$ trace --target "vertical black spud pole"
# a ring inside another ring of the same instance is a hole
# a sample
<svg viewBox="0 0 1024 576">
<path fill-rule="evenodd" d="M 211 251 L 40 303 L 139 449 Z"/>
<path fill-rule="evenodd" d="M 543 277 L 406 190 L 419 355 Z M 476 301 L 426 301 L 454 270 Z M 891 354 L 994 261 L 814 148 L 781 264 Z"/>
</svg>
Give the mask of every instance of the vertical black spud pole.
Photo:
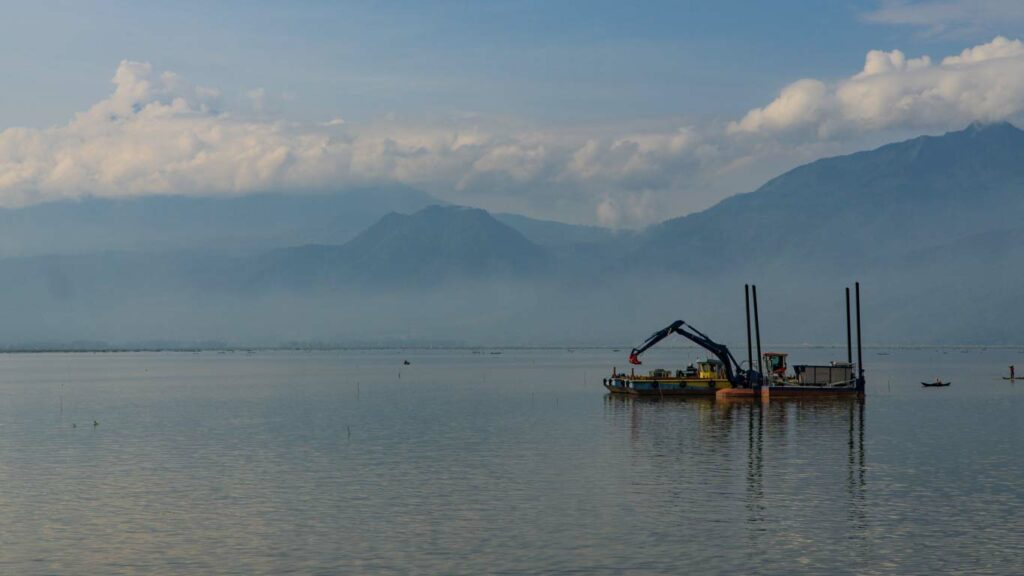
<svg viewBox="0 0 1024 576">
<path fill-rule="evenodd" d="M 857 362 L 858 374 L 857 387 L 858 391 L 863 392 L 865 383 L 864 380 L 864 372 L 862 354 L 861 310 L 860 303 L 860 291 L 859 282 L 855 282 L 856 314 L 857 337 L 858 355 L 858 364 Z"/>
<path fill-rule="evenodd" d="M 762 356 L 759 326 L 759 318 L 758 303 L 756 285 L 752 285 L 752 292 L 754 311 L 754 322 L 756 339 L 758 368 L 758 389 L 762 385 L 763 381 Z"/>
<path fill-rule="evenodd" d="M 846 325 L 847 347 L 847 351 L 848 363 L 852 365 L 852 351 L 851 328 L 850 291 L 848 287 L 845 289 L 846 305 Z"/>
<path fill-rule="evenodd" d="M 753 355 L 751 327 L 750 304 L 750 295 L 749 284 L 745 284 L 746 323 L 747 348 L 748 350 L 748 372 L 753 371 Z"/>
</svg>

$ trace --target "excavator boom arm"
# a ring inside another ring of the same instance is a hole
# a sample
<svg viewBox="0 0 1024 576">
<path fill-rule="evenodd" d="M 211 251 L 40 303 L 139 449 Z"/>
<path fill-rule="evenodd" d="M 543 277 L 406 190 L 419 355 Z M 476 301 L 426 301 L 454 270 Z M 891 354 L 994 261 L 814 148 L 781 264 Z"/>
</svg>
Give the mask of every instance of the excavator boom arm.
<svg viewBox="0 0 1024 576">
<path fill-rule="evenodd" d="M 629 359 L 630 364 L 640 365 L 639 355 L 660 342 L 665 338 L 673 333 L 686 323 L 681 320 L 677 320 L 667 327 L 656 332 L 646 339 L 644 343 L 638 348 L 632 349 Z"/>
<path fill-rule="evenodd" d="M 640 347 L 632 349 L 629 359 L 630 364 L 641 365 L 639 355 L 655 345 L 673 333 L 678 334 L 686 338 L 715 355 L 724 365 L 728 380 L 735 385 L 740 383 L 736 373 L 743 372 L 729 349 L 724 345 L 714 341 L 694 327 L 687 325 L 683 320 L 677 320 L 665 328 L 651 335 Z"/>
</svg>

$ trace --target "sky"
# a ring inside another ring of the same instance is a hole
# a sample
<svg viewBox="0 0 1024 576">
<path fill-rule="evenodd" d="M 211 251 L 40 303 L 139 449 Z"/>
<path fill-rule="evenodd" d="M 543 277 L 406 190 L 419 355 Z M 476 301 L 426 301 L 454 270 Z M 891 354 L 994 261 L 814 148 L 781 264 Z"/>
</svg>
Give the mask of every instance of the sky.
<svg viewBox="0 0 1024 576">
<path fill-rule="evenodd" d="M 332 192 L 358 186 L 401 183 L 427 191 L 447 201 L 577 223 L 636 228 L 705 208 L 730 195 L 750 191 L 774 175 L 817 158 L 876 146 L 895 139 L 959 129 L 973 121 L 1022 121 L 1024 103 L 1024 3 L 1015 0 L 696 2 L 594 2 L 175 2 L 0 2 L 0 63 L 5 75 L 0 97 L 0 205 L 12 207 L 87 196 L 128 197 L 152 194 L 233 195 L 263 192 Z"/>
</svg>

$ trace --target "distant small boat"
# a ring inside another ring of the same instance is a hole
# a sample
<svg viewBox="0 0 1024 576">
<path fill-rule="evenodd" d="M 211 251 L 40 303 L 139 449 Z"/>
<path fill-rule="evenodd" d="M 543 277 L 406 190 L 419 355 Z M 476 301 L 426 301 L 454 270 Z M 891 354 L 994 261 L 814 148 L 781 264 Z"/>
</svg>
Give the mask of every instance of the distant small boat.
<svg viewBox="0 0 1024 576">
<path fill-rule="evenodd" d="M 929 387 L 943 387 L 950 386 L 952 382 L 933 381 L 935 382 L 921 382 L 922 386 Z"/>
</svg>

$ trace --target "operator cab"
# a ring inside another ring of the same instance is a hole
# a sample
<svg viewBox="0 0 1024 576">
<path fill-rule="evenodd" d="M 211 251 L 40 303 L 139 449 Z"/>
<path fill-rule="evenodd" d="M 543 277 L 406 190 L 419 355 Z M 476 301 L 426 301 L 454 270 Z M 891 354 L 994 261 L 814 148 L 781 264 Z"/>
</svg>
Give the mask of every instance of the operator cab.
<svg viewBox="0 0 1024 576">
<path fill-rule="evenodd" d="M 708 359 L 697 363 L 697 377 L 703 379 L 720 379 L 725 378 L 725 366 L 720 360 L 714 359 Z"/>
<path fill-rule="evenodd" d="M 784 376 L 787 369 L 787 361 L 786 361 L 788 354 L 784 353 L 764 352 L 763 356 L 768 372 L 780 376 Z"/>
</svg>

